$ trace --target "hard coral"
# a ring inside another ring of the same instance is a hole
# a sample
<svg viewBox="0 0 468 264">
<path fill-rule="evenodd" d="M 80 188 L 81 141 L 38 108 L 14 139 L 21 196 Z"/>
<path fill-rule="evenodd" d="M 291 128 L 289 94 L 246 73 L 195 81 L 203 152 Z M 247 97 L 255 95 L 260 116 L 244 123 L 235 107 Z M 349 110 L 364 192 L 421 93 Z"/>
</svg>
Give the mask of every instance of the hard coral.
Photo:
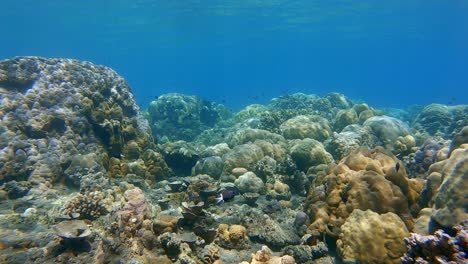
<svg viewBox="0 0 468 264">
<path fill-rule="evenodd" d="M 403 222 L 395 213 L 378 214 L 369 210 L 365 211 L 357 209 L 356 208 L 341 227 L 342 231 L 337 242 L 338 251 L 344 260 L 355 260 L 361 263 L 399 263 L 401 257 L 405 251 L 405 247 L 402 239 L 410 234 Z"/>
<path fill-rule="evenodd" d="M 220 224 L 217 230 L 218 234 L 217 239 L 217 243 L 221 246 L 225 248 L 232 249 L 240 249 L 246 246 L 248 242 L 247 231 L 245 227 L 241 225 L 233 225 L 229 226 L 226 224 Z"/>
<path fill-rule="evenodd" d="M 252 259 L 250 263 L 251 264 L 294 264 L 296 263 L 293 257 L 289 256 L 290 255 L 285 255 L 281 257 L 275 256 L 272 255 L 272 251 L 266 246 L 263 246 L 261 250 L 258 251 L 254 254 L 252 254 Z M 240 264 L 244 264 L 249 263 L 244 261 Z"/>
<path fill-rule="evenodd" d="M 92 220 L 108 213 L 106 208 L 103 203 L 103 200 L 105 196 L 102 192 L 96 191 L 85 194 L 81 194 L 81 193 L 74 197 L 66 203 L 63 209 L 64 213 L 72 218 L 83 219 L 88 219 Z"/>
<path fill-rule="evenodd" d="M 411 236 L 404 239 L 407 248 L 407 252 L 404 257 L 401 258 L 401 263 L 407 264 L 412 263 L 419 263 L 423 264 L 436 263 L 468 263 L 468 230 L 466 226 L 459 226 L 455 227 L 456 233 L 453 237 L 445 232 L 446 231 L 440 230 L 436 231 L 434 235 L 422 236 L 418 234 L 412 233 Z"/>
<path fill-rule="evenodd" d="M 390 153 L 380 148 L 371 150 L 362 149 L 347 156 L 337 165 L 332 165 L 330 173 L 323 177 L 319 177 L 310 191 L 306 205 L 312 223 L 309 227 L 309 231 L 316 235 L 324 232 L 336 237 L 338 229 L 355 209 L 365 210 L 369 209 L 381 214 L 394 211 L 403 220 L 410 230 L 413 225 L 412 212 L 417 212 L 418 208 L 417 203 L 422 187 L 422 183 L 415 179 L 408 179 L 404 168 L 395 169 L 399 161 Z"/>
</svg>

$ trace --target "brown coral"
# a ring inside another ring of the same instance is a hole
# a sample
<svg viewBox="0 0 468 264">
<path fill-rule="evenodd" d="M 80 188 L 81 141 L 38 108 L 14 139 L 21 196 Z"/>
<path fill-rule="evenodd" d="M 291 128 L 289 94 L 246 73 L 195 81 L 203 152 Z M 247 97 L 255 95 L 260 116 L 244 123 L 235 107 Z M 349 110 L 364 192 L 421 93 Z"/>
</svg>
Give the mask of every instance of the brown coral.
<svg viewBox="0 0 468 264">
<path fill-rule="evenodd" d="M 218 234 L 217 239 L 218 244 L 225 248 L 232 249 L 237 249 L 244 248 L 248 242 L 247 231 L 245 227 L 241 225 L 232 225 L 230 226 L 226 224 L 220 224 L 217 230 Z"/>
<path fill-rule="evenodd" d="M 338 251 L 344 260 L 353 260 L 362 263 L 400 263 L 400 258 L 405 252 L 405 246 L 403 239 L 410 234 L 401 220 L 395 213 L 378 214 L 369 210 L 363 211 L 355 209 L 342 226 L 342 232 L 337 243 Z"/>
<path fill-rule="evenodd" d="M 417 202 L 422 188 L 422 181 L 408 178 L 402 165 L 397 171 L 396 166 L 399 162 L 392 154 L 381 148 L 376 148 L 372 150 L 361 149 L 345 157 L 339 164 L 331 166 L 331 172 L 322 178 L 317 179 L 315 185 L 311 189 L 306 205 L 309 215 L 314 222 L 308 227 L 311 233 L 318 234 L 325 232 L 333 236 L 339 235 L 339 228 L 355 208 L 365 210 L 369 209 L 380 214 L 392 212 L 398 215 L 405 223 L 409 230 L 413 225 L 412 213 L 416 214 L 418 210 Z"/>
<path fill-rule="evenodd" d="M 107 209 L 104 205 L 103 200 L 105 196 L 102 192 L 97 191 L 93 192 L 89 192 L 88 194 L 81 194 L 81 193 L 74 197 L 66 203 L 63 209 L 64 213 L 72 218 L 81 219 L 87 219 L 92 220 L 97 218 L 108 213 Z"/>
</svg>

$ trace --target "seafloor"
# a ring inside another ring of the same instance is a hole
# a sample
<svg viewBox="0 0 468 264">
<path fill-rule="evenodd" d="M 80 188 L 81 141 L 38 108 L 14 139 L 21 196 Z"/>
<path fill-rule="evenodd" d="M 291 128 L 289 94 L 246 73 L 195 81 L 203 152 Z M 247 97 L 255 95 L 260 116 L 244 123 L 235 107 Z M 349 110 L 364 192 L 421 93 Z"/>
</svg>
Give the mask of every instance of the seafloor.
<svg viewBox="0 0 468 264">
<path fill-rule="evenodd" d="M 436 104 L 402 110 L 374 108 L 362 102 L 355 102 L 341 94 L 331 93 L 324 96 L 293 94 L 273 99 L 268 105 L 251 105 L 234 113 L 222 105 L 183 94 L 164 94 L 155 99 L 146 111 L 140 110 L 126 81 L 109 68 L 75 60 L 20 57 L 0 62 L 0 263 L 343 263 L 466 263 L 468 248 L 468 105 L 449 106 Z"/>
</svg>

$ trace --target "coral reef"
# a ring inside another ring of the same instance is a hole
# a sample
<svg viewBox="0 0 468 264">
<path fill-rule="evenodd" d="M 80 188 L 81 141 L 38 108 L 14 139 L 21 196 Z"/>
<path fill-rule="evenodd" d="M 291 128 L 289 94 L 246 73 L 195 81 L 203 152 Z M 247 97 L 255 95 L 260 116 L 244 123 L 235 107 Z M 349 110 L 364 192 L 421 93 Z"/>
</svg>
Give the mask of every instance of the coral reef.
<svg viewBox="0 0 468 264">
<path fill-rule="evenodd" d="M 329 123 L 325 118 L 318 116 L 312 116 L 300 115 L 292 118 L 288 120 L 281 124 L 280 129 L 284 137 L 288 139 L 298 139 L 311 138 L 319 141 L 323 141 L 329 137 L 331 133 L 331 129 Z"/>
<path fill-rule="evenodd" d="M 312 223 L 309 227 L 310 232 L 314 234 L 326 233 L 333 236 L 338 236 L 337 230 L 355 209 L 365 210 L 369 209 L 380 214 L 391 212 L 395 213 L 402 219 L 410 230 L 414 224 L 411 212 L 416 212 L 420 209 L 417 204 L 423 183 L 416 179 L 408 179 L 405 170 L 401 167 L 397 172 L 396 165 L 400 163 L 392 154 L 381 148 L 371 150 L 361 149 L 347 156 L 338 165 L 332 165 L 330 173 L 317 179 L 311 188 L 306 205 Z"/>
<path fill-rule="evenodd" d="M 414 138 L 410 134 L 407 125 L 401 121 L 395 118 L 386 116 L 375 116 L 368 119 L 363 123 L 363 127 L 371 132 L 371 134 L 375 136 L 381 146 L 382 146 L 396 154 L 403 152 L 407 152 L 410 148 L 414 146 L 415 142 Z"/>
<path fill-rule="evenodd" d="M 429 169 L 430 175 L 434 177 L 441 177 L 440 185 L 435 193 L 433 205 L 435 210 L 431 218 L 443 227 L 449 227 L 457 225 L 462 221 L 468 218 L 468 213 L 467 209 L 468 199 L 466 195 L 466 191 L 468 187 L 468 144 L 463 144 L 457 149 L 453 151 L 449 159 L 433 164 Z"/>
<path fill-rule="evenodd" d="M 108 213 L 107 209 L 103 203 L 103 200 L 105 196 L 102 192 L 97 191 L 85 194 L 79 194 L 75 196 L 65 204 L 63 210 L 64 214 L 72 218 L 83 219 L 88 219 L 92 220 Z"/>
<path fill-rule="evenodd" d="M 267 105 L 251 105 L 233 114 L 220 104 L 181 94 L 166 94 L 154 99 L 146 113 L 141 113 L 126 82 L 109 68 L 75 60 L 20 57 L 0 62 L 0 262 L 7 263 L 279 263 L 397 263 L 405 252 L 404 236 L 408 252 L 401 260 L 406 263 L 466 263 L 467 175 L 468 139 L 468 108 L 464 105 L 451 106 L 433 105 L 403 109 L 375 109 L 364 103 L 356 103 L 341 94 L 331 93 L 325 95 L 287 94 L 274 99 Z"/>
<path fill-rule="evenodd" d="M 299 140 L 295 141 L 293 146 L 291 147 L 290 151 L 292 159 L 295 161 L 299 169 L 303 171 L 307 171 L 311 166 L 322 164 L 328 164 L 333 162 L 333 157 L 327 152 L 322 144 L 316 140 L 307 138 L 308 139 Z"/>
<path fill-rule="evenodd" d="M 263 181 L 252 172 L 246 172 L 246 173 L 240 176 L 236 179 L 235 184 L 241 193 L 246 193 L 250 192 L 257 193 L 263 193 L 265 188 Z"/>
<path fill-rule="evenodd" d="M 423 236 L 412 232 L 410 236 L 404 239 L 407 250 L 406 254 L 401 259 L 401 263 L 407 264 L 412 263 L 419 263 L 423 264 L 436 263 L 466 263 L 468 260 L 468 229 L 465 222 L 465 224 L 454 228 L 456 233 L 452 236 L 443 230 L 437 230 L 433 235 Z"/>
<path fill-rule="evenodd" d="M 73 184 L 92 192 L 91 182 L 95 182 L 98 189 L 107 184 L 104 179 L 107 167 L 102 162 L 111 158 L 127 161 L 138 159 L 144 151 L 155 146 L 148 123 L 141 114 L 128 84 L 111 69 L 90 63 L 67 59 L 49 59 L 37 57 L 19 57 L 0 62 L 1 82 L 0 80 L 1 93 L 0 114 L 2 135 L 0 157 L 0 181 L 35 179 L 38 183 L 61 181 L 62 177 L 68 177 Z M 91 158 L 95 162 L 83 161 L 84 157 Z M 126 151 L 128 157 L 123 156 Z M 79 168 L 83 164 L 86 168 Z"/>
<path fill-rule="evenodd" d="M 361 263 L 400 263 L 400 258 L 405 252 L 405 246 L 403 239 L 409 235 L 409 233 L 405 225 L 397 215 L 393 213 L 378 214 L 369 210 L 363 211 L 359 209 L 355 209 L 341 227 L 342 231 L 337 242 L 338 251 L 344 260 L 355 260 Z"/>
<path fill-rule="evenodd" d="M 252 254 L 252 259 L 250 263 L 250 264 L 292 264 L 296 263 L 293 257 L 289 256 L 290 255 L 285 255 L 281 257 L 275 256 L 272 255 L 272 251 L 266 246 L 263 246 L 261 250 L 258 251 L 254 254 Z M 244 261 L 239 264 L 249 264 L 249 262 Z"/>
<path fill-rule="evenodd" d="M 217 238 L 216 243 L 225 248 L 232 249 L 241 249 L 246 247 L 248 242 L 247 230 L 244 226 L 240 225 L 232 225 L 230 226 L 226 224 L 220 224 L 217 229 Z"/>
<path fill-rule="evenodd" d="M 224 106 L 211 102 L 203 100 L 200 97 L 183 95 L 181 94 L 172 93 L 159 96 L 156 100 L 152 101 L 148 109 L 148 117 L 155 137 L 163 141 L 169 141 L 184 140 L 188 141 L 193 140 L 203 131 L 212 127 L 223 119 L 229 117 L 230 113 Z"/>
</svg>

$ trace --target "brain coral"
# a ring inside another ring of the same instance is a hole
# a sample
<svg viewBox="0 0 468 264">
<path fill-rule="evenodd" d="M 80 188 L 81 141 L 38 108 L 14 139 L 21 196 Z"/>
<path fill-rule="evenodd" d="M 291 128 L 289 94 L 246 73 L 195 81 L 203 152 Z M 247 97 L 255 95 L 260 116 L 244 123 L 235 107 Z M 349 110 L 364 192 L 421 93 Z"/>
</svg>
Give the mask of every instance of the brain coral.
<svg viewBox="0 0 468 264">
<path fill-rule="evenodd" d="M 395 166 L 398 161 L 392 154 L 381 148 L 376 148 L 372 150 L 361 149 L 350 154 L 336 165 L 331 165 L 330 173 L 324 177 L 319 177 L 311 188 L 306 203 L 306 207 L 313 223 L 308 227 L 311 233 L 318 234 L 325 232 L 333 236 L 338 236 L 338 229 L 355 209 L 365 210 L 369 209 L 380 214 L 391 212 L 396 213 L 411 230 L 413 224 L 411 212 L 417 213 L 418 209 L 417 203 L 423 184 L 420 180 L 408 179 L 405 169 L 401 166 L 397 172 Z"/>
<path fill-rule="evenodd" d="M 393 213 L 378 214 L 369 210 L 363 211 L 356 208 L 341 227 L 342 231 L 337 242 L 338 252 L 344 260 L 354 260 L 360 263 L 400 263 L 400 259 L 406 251 L 405 244 L 403 240 L 409 233 L 405 225 L 399 217 Z"/>
</svg>

